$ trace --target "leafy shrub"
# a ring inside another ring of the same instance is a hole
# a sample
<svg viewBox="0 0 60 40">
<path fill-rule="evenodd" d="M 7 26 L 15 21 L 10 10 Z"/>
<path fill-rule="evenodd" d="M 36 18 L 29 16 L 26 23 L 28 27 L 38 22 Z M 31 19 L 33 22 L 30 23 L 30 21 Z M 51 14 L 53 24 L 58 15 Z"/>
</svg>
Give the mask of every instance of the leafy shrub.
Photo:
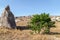
<svg viewBox="0 0 60 40">
<path fill-rule="evenodd" d="M 39 15 L 37 14 L 32 16 L 34 17 L 31 18 L 30 25 L 32 30 L 36 33 L 36 32 L 40 33 L 41 29 L 44 28 L 45 28 L 44 32 L 47 33 L 51 32 L 50 31 L 50 28 L 53 27 L 55 27 L 54 23 L 55 25 L 55 22 L 52 22 L 50 18 L 49 14 L 43 13 Z"/>
</svg>

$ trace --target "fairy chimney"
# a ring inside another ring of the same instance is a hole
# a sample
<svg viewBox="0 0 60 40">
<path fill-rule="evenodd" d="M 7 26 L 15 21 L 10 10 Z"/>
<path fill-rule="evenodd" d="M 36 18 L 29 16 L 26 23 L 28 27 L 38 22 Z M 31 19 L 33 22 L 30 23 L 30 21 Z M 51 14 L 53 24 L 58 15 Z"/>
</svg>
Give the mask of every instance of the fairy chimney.
<svg viewBox="0 0 60 40">
<path fill-rule="evenodd" d="M 3 27 L 12 28 L 16 28 L 16 26 L 15 19 L 13 14 L 10 10 L 10 7 L 8 5 L 4 10 L 1 17 L 1 23 Z"/>
</svg>

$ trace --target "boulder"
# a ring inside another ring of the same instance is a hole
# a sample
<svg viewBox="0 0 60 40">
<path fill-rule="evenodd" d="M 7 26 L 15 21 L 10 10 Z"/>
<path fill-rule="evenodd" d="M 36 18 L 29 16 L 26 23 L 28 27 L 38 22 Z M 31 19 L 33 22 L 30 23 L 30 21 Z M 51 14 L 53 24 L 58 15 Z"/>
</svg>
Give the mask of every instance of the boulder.
<svg viewBox="0 0 60 40">
<path fill-rule="evenodd" d="M 1 17 L 1 23 L 3 27 L 12 28 L 16 28 L 16 26 L 15 19 L 13 14 L 10 10 L 10 7 L 8 5 L 4 10 Z"/>
</svg>

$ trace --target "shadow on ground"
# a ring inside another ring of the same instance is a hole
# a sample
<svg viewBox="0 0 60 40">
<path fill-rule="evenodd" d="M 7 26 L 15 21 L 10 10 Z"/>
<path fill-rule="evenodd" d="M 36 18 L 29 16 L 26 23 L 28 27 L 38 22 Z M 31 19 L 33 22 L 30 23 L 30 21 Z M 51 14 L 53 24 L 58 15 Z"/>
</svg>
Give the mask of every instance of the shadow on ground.
<svg viewBox="0 0 60 40">
<path fill-rule="evenodd" d="M 60 35 L 60 33 L 56 32 L 51 32 L 49 33 L 44 33 L 42 34 L 53 35 Z"/>
<path fill-rule="evenodd" d="M 30 27 L 26 26 L 17 26 L 17 29 L 22 30 L 30 30 Z M 60 33 L 58 32 L 51 32 L 46 35 L 60 35 Z M 47 33 L 42 33 L 45 34 Z"/>
<path fill-rule="evenodd" d="M 17 26 L 17 29 L 22 30 L 29 30 L 31 28 L 27 26 Z"/>
<path fill-rule="evenodd" d="M 53 35 L 60 35 L 60 33 L 56 32 L 51 32 L 48 34 Z"/>
</svg>

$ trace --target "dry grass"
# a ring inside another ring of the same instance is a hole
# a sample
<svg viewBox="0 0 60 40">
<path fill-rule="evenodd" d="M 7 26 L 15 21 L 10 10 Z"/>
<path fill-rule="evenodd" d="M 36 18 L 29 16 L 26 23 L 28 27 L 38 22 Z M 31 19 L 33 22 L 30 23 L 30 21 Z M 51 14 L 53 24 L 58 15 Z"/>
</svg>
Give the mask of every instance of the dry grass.
<svg viewBox="0 0 60 40">
<path fill-rule="evenodd" d="M 31 35 L 33 34 L 30 34 L 31 30 L 25 30 L 21 31 L 16 29 L 12 29 L 0 28 L 0 40 L 50 40 L 54 39 L 54 37 L 49 35 L 45 35 L 35 34 Z"/>
<path fill-rule="evenodd" d="M 0 40 L 54 40 L 59 39 L 60 35 L 46 35 L 34 34 L 30 34 L 31 30 L 25 30 L 21 31 L 16 29 L 12 30 L 14 29 L 10 29 L 0 28 Z"/>
<path fill-rule="evenodd" d="M 56 22 L 55 26 L 56 24 L 56 28 L 51 28 L 51 30 L 50 31 L 54 33 L 48 34 L 41 34 L 43 35 L 39 34 L 31 34 L 32 31 L 27 29 L 28 30 L 22 30 L 22 31 L 18 29 L 11 29 L 1 28 L 0 26 L 0 40 L 60 40 L 60 22 Z M 16 23 L 18 26 L 22 26 L 22 25 L 26 26 L 27 23 L 25 22 L 20 22 Z M 23 23 L 24 23 L 24 24 L 23 25 Z"/>
</svg>

